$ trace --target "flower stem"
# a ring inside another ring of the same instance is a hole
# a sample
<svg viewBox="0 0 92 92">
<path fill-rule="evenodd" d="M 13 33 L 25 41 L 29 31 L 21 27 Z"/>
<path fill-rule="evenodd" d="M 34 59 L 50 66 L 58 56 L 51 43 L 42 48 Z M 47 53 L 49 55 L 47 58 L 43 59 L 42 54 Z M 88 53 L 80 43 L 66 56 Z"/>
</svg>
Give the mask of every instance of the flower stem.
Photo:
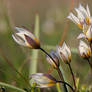
<svg viewBox="0 0 92 92">
<path fill-rule="evenodd" d="M 58 65 L 57 64 L 48 52 L 47 52 L 42 48 L 39 49 L 42 51 L 51 58 L 56 65 L 57 67 Z M 64 79 L 62 73 L 58 67 L 57 69 L 56 69 L 58 73 L 61 80 L 64 81 Z M 66 85 L 64 83 L 64 92 L 68 92 Z"/>
<path fill-rule="evenodd" d="M 64 79 L 62 73 L 58 67 L 57 69 L 60 79 L 64 82 Z M 63 85 L 64 87 L 64 91 L 67 92 L 68 92 L 66 85 L 65 84 Z"/>
<path fill-rule="evenodd" d="M 74 84 L 75 92 L 76 92 L 76 84 L 74 74 L 71 67 L 70 63 L 68 63 L 69 68 L 72 75 L 72 77 Z"/>
<path fill-rule="evenodd" d="M 89 66 L 90 64 L 91 72 L 92 70 L 92 65 L 89 59 L 87 59 Z"/>
<path fill-rule="evenodd" d="M 71 85 L 66 82 L 61 81 L 57 81 L 57 82 L 65 84 L 70 87 L 73 92 L 75 92 L 75 91 L 72 87 Z"/>
</svg>

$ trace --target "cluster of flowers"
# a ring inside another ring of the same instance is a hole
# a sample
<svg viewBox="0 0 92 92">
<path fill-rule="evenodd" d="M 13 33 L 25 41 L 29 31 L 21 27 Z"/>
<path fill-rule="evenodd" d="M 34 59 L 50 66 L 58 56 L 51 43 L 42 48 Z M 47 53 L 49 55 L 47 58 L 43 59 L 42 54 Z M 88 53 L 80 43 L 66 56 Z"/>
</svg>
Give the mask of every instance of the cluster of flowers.
<svg viewBox="0 0 92 92">
<path fill-rule="evenodd" d="M 40 45 L 40 43 L 38 39 L 27 29 L 26 28 L 22 28 L 16 27 L 16 30 L 19 32 L 16 32 L 16 33 L 12 35 L 13 39 L 20 45 L 28 47 L 32 49 L 39 49 L 43 50 Z M 70 49 L 65 43 L 65 41 L 62 46 L 63 47 L 57 46 L 57 52 L 56 52 L 52 50 L 50 53 L 51 54 L 46 53 L 47 55 L 46 60 L 47 58 L 48 63 L 52 66 L 54 66 L 52 67 L 56 69 L 58 68 L 60 64 L 59 65 L 59 60 L 58 55 L 60 56 L 65 63 L 70 63 L 71 59 L 71 53 Z M 53 77 L 49 74 L 39 73 L 35 73 L 37 74 L 33 74 L 32 73 L 31 78 L 33 78 L 37 84 L 37 87 L 43 88 L 44 87 L 49 87 L 55 85 L 58 81 Z"/>
<path fill-rule="evenodd" d="M 78 8 L 75 8 L 76 13 L 77 11 L 77 16 L 76 16 L 72 13 L 71 12 L 67 18 L 71 20 L 77 25 L 78 25 L 78 26 L 82 31 L 82 33 L 78 35 L 80 36 L 76 37 L 79 39 L 83 38 L 89 42 L 91 45 L 92 43 L 92 17 L 90 13 L 90 11 L 88 6 L 87 4 L 86 9 L 80 4 Z M 91 55 L 91 49 L 92 47 L 87 45 L 85 42 L 81 41 L 80 40 L 79 49 L 80 55 L 84 58 L 89 58 Z"/>
<path fill-rule="evenodd" d="M 49 87 L 50 87 L 54 85 L 58 82 L 65 84 L 63 85 L 68 85 L 73 91 L 74 92 L 75 92 L 71 86 L 69 84 L 64 81 L 62 74 L 59 68 L 60 64 L 59 60 L 59 56 L 62 60 L 63 61 L 68 65 L 69 65 L 70 70 L 72 74 L 73 79 L 75 88 L 76 90 L 76 86 L 74 77 L 71 67 L 70 63 L 71 61 L 71 51 L 69 46 L 67 46 L 65 42 L 64 42 L 62 46 L 57 46 L 56 48 L 56 52 L 54 51 L 52 51 L 48 54 L 41 46 L 39 41 L 28 29 L 24 28 L 22 28 L 16 27 L 17 32 L 16 33 L 12 35 L 13 39 L 20 45 L 31 48 L 32 49 L 39 49 L 46 53 L 47 54 L 47 58 L 46 56 L 48 62 L 52 67 L 53 65 L 53 68 L 57 70 L 61 78 L 61 81 L 55 79 L 52 75 L 48 74 L 40 73 L 33 74 L 29 77 L 32 78 L 34 80 L 37 85 L 35 86 L 38 87 L 42 88 Z M 82 5 L 79 5 L 79 7 L 75 9 L 77 13 L 77 17 L 72 13 L 69 14 L 68 18 L 71 20 L 81 28 L 82 32 L 78 37 L 78 39 L 82 38 L 86 38 L 84 39 L 88 40 L 88 42 L 92 43 L 92 27 L 91 22 L 92 24 L 92 19 L 90 15 L 90 12 L 87 4 L 86 10 Z M 79 45 L 79 49 L 80 55 L 84 58 L 89 58 L 91 55 L 91 50 L 90 46 L 89 46 L 84 42 L 81 40 Z M 67 90 L 66 92 L 68 92 Z"/>
</svg>

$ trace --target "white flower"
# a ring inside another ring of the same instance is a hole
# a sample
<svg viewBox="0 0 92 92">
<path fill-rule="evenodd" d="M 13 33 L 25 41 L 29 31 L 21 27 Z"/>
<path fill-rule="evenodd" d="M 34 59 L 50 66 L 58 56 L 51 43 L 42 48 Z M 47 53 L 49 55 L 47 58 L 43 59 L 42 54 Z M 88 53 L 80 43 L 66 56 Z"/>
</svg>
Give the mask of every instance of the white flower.
<svg viewBox="0 0 92 92">
<path fill-rule="evenodd" d="M 57 46 L 57 52 L 61 59 L 66 63 L 70 63 L 71 61 L 71 52 L 69 47 L 67 46 L 65 42 L 64 42 L 62 46 L 63 47 Z"/>
<path fill-rule="evenodd" d="M 39 49 L 40 45 L 39 40 L 28 30 L 24 28 L 15 27 L 17 28 L 15 28 L 17 31 L 18 32 L 12 35 L 12 36 L 16 43 L 18 43 L 20 45 L 25 46 L 30 48 Z"/>
<path fill-rule="evenodd" d="M 85 30 L 84 28 L 83 33 L 80 34 L 77 38 L 79 39 L 84 38 L 88 40 L 90 42 L 92 42 L 92 26 L 89 26 L 89 28 Z"/>
<path fill-rule="evenodd" d="M 83 26 L 84 24 L 89 25 L 92 23 L 92 18 L 90 14 L 90 11 L 88 6 L 87 4 L 86 9 L 80 4 L 78 8 L 75 8 L 76 13 L 77 11 L 77 16 L 76 16 L 72 13 L 71 12 L 67 18 L 71 20 L 76 24 L 80 27 L 79 28 L 83 29 Z"/>
<path fill-rule="evenodd" d="M 81 57 L 85 58 L 89 58 L 91 55 L 91 50 L 89 46 L 84 42 L 81 40 L 80 39 L 79 48 L 79 52 Z"/>
<path fill-rule="evenodd" d="M 85 18 L 86 23 L 89 24 L 90 24 L 91 17 L 90 12 L 88 5 L 87 4 L 86 9 L 80 4 L 78 9 L 81 11 Z"/>
<path fill-rule="evenodd" d="M 49 74 L 39 73 L 35 73 L 37 74 L 33 74 L 29 77 L 32 78 L 34 80 L 37 85 L 36 87 L 43 88 L 54 86 L 57 82 L 57 81 L 54 77 Z"/>
</svg>

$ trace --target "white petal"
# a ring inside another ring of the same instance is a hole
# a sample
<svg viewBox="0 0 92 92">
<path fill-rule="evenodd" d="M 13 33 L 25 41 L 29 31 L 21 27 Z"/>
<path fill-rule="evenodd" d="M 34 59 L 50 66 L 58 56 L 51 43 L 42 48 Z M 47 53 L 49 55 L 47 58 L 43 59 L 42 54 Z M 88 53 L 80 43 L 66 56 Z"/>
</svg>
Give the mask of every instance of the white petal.
<svg viewBox="0 0 92 92">
<path fill-rule="evenodd" d="M 92 27 L 90 25 L 89 28 L 87 32 L 86 33 L 87 38 L 92 38 Z"/>
<path fill-rule="evenodd" d="M 83 33 L 79 34 L 80 35 L 76 38 L 78 39 L 85 38 L 87 37 L 83 34 L 85 33 Z"/>
<path fill-rule="evenodd" d="M 71 20 L 76 24 L 80 24 L 79 19 L 72 13 L 71 12 L 67 18 Z"/>
<path fill-rule="evenodd" d="M 90 11 L 88 5 L 88 3 L 86 7 L 89 18 L 91 15 L 90 16 Z"/>
<path fill-rule="evenodd" d="M 80 22 L 84 22 L 85 17 L 84 17 L 82 13 L 79 9 L 75 8 L 75 9 L 77 13 L 78 19 L 79 17 Z"/>
<path fill-rule="evenodd" d="M 82 12 L 85 17 L 88 15 L 86 9 L 80 4 L 78 9 Z"/>
<path fill-rule="evenodd" d="M 71 51 L 69 46 L 67 46 L 65 42 L 63 43 L 68 54 L 69 55 L 71 55 Z"/>
<path fill-rule="evenodd" d="M 24 28 L 15 27 L 15 28 L 19 33 L 24 34 L 32 38 L 33 39 L 37 38 L 30 32 L 26 29 Z"/>
<path fill-rule="evenodd" d="M 20 45 L 26 46 L 25 42 L 21 39 L 19 37 L 15 37 L 13 34 L 12 36 L 16 43 L 18 43 Z"/>
<path fill-rule="evenodd" d="M 80 46 L 82 46 L 86 48 L 90 48 L 89 47 L 84 41 L 80 40 Z"/>
</svg>

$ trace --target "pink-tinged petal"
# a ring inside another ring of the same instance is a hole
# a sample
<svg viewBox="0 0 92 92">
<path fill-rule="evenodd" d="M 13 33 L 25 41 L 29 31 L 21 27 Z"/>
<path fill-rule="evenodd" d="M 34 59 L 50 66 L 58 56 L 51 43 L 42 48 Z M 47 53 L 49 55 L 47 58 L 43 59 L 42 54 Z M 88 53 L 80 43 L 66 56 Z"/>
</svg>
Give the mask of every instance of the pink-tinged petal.
<svg viewBox="0 0 92 92">
<path fill-rule="evenodd" d="M 76 38 L 78 39 L 85 38 L 87 37 L 83 34 L 85 33 L 83 33 L 79 34 L 80 35 Z"/>
</svg>

